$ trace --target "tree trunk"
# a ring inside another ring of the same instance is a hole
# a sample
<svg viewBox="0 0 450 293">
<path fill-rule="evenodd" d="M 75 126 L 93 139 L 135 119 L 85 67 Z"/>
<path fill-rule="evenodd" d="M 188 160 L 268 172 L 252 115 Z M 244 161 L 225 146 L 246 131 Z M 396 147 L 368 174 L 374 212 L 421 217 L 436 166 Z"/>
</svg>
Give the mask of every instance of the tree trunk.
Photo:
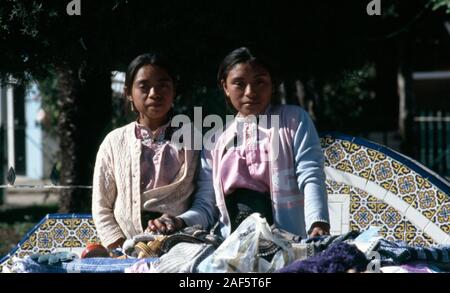
<svg viewBox="0 0 450 293">
<path fill-rule="evenodd" d="M 404 154 L 414 158 L 416 157 L 416 148 L 417 142 L 415 138 L 414 118 L 416 110 L 415 96 L 413 90 L 413 49 L 415 33 L 414 30 L 414 26 L 410 26 L 401 36 L 398 41 L 398 74 L 397 83 L 399 99 L 399 132 L 402 139 L 400 147 L 400 151 Z M 400 16 L 405 20 L 401 22 L 405 22 L 413 17 L 419 10 L 419 8 L 403 3 L 405 5 L 399 5 Z"/>
<path fill-rule="evenodd" d="M 57 68 L 61 98 L 59 102 L 60 114 L 58 124 L 58 133 L 60 140 L 60 160 L 61 164 L 60 175 L 60 185 L 81 185 L 88 186 L 92 185 L 92 177 L 96 154 L 99 145 L 107 132 L 112 119 L 111 78 L 109 69 L 99 66 L 85 67 L 71 66 L 66 64 Z M 90 212 L 91 206 L 91 189 L 81 188 L 61 189 L 60 198 L 60 213 Z M 89 72 L 81 70 L 86 68 L 90 68 Z"/>
</svg>

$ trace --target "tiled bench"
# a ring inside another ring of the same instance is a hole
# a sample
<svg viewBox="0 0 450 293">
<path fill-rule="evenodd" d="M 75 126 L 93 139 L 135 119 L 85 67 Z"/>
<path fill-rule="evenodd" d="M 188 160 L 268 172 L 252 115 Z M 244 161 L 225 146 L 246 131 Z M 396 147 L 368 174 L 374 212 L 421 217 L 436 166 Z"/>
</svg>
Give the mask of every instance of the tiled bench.
<svg viewBox="0 0 450 293">
<path fill-rule="evenodd" d="M 398 239 L 414 245 L 450 244 L 450 185 L 447 181 L 415 161 L 388 148 L 356 137 L 334 133 L 329 133 L 321 135 L 321 141 L 326 157 L 325 170 L 327 178 L 326 182 L 329 200 L 332 233 L 339 234 L 352 230 L 364 230 L 371 226 L 382 226 L 381 232 L 386 239 L 391 240 Z"/>
<path fill-rule="evenodd" d="M 10 267 L 12 264 L 12 258 L 15 257 L 23 258 L 23 257 L 37 253 L 53 252 L 58 251 L 72 251 L 80 254 L 88 241 L 99 241 L 91 215 L 87 214 L 49 214 L 39 223 L 27 233 L 17 246 L 12 249 L 9 253 L 0 260 L 0 271 L 3 271 L 4 266 Z"/>
</svg>

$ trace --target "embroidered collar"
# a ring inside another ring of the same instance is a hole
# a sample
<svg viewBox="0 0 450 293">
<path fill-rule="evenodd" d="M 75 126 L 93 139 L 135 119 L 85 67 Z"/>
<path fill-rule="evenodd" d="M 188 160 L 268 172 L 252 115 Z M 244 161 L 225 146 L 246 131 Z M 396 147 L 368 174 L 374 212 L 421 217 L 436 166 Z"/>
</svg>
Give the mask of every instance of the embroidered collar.
<svg viewBox="0 0 450 293">
<path fill-rule="evenodd" d="M 165 139 L 165 134 L 166 130 L 170 125 L 170 121 L 160 127 L 154 131 L 141 124 L 137 121 L 136 120 L 135 134 L 137 139 L 141 139 L 143 144 L 156 143 L 162 143 Z"/>
<path fill-rule="evenodd" d="M 241 123 L 246 123 L 255 122 L 258 124 L 259 122 L 260 117 L 264 115 L 268 115 L 269 111 L 270 112 L 272 106 L 273 105 L 269 104 L 263 113 L 262 113 L 258 115 L 254 115 L 244 116 L 240 113 L 237 113 L 235 117 L 236 122 Z M 254 121 L 255 119 L 249 118 L 253 116 L 253 117 L 257 117 L 256 118 L 256 121 Z"/>
</svg>

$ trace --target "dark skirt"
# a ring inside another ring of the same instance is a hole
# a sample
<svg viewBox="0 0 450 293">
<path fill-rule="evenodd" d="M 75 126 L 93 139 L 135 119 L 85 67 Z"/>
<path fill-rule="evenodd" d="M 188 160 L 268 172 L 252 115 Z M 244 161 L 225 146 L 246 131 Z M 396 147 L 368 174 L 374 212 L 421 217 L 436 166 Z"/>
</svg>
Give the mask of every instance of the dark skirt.
<svg viewBox="0 0 450 293">
<path fill-rule="evenodd" d="M 225 202 L 228 213 L 230 218 L 231 228 L 231 233 L 235 230 L 243 220 L 253 213 L 257 212 L 261 214 L 267 221 L 269 225 L 273 225 L 273 215 L 271 199 L 270 193 L 263 193 L 247 189 L 237 189 L 232 193 L 225 196 Z"/>
</svg>

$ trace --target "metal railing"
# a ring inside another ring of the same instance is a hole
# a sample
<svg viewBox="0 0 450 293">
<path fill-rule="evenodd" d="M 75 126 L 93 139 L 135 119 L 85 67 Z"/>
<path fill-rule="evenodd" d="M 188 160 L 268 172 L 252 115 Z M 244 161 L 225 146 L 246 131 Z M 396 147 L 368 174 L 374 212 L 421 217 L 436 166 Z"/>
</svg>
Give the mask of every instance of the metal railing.
<svg viewBox="0 0 450 293">
<path fill-rule="evenodd" d="M 450 176 L 450 112 L 438 111 L 422 111 L 419 116 L 415 116 L 414 120 L 417 125 L 418 134 L 419 142 L 418 140 L 419 159 L 422 163 L 441 175 L 446 176 Z"/>
<path fill-rule="evenodd" d="M 59 185 L 57 177 L 58 177 L 57 172 L 55 172 L 55 166 L 52 170 L 50 177 L 52 184 L 50 185 L 40 184 L 42 185 L 24 184 L 15 184 L 16 175 L 13 167 L 10 167 L 7 173 L 6 180 L 8 184 L 4 185 L 0 185 L 0 189 L 43 189 L 47 190 L 56 189 L 77 189 L 75 188 L 84 189 L 92 189 L 92 186 L 86 185 Z"/>
</svg>

